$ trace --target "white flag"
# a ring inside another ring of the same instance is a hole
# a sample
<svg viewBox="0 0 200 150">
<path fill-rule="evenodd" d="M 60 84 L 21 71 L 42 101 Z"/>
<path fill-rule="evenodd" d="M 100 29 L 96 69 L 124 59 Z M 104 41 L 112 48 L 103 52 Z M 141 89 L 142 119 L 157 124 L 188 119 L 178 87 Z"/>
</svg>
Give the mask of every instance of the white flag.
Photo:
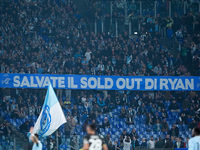
<svg viewBox="0 0 200 150">
<path fill-rule="evenodd" d="M 49 84 L 47 92 L 45 99 L 45 101 L 43 105 L 42 110 L 40 114 L 34 127 L 33 133 L 35 133 L 39 134 L 39 136 L 43 137 L 51 135 L 51 134 L 59 128 L 62 124 L 66 123 L 66 119 L 61 107 L 58 100 L 56 95 L 51 85 L 52 84 Z"/>
</svg>

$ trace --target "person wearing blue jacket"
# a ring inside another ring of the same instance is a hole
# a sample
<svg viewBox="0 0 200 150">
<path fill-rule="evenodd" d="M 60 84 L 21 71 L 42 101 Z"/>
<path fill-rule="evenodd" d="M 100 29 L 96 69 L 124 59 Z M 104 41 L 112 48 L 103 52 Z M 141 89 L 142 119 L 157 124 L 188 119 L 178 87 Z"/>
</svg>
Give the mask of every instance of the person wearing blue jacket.
<svg viewBox="0 0 200 150">
<path fill-rule="evenodd" d="M 105 105 L 105 103 L 102 99 L 101 97 L 98 101 L 97 99 L 97 102 L 100 108 L 101 106 L 103 108 Z"/>
</svg>

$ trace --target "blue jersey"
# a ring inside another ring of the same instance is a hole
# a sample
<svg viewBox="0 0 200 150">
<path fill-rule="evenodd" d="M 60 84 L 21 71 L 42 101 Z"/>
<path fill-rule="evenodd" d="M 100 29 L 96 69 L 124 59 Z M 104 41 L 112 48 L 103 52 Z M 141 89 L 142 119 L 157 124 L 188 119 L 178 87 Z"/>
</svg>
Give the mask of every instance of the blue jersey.
<svg viewBox="0 0 200 150">
<path fill-rule="evenodd" d="M 39 140 L 38 142 L 38 146 L 35 142 L 32 148 L 32 150 L 42 150 L 42 144 Z"/>
</svg>

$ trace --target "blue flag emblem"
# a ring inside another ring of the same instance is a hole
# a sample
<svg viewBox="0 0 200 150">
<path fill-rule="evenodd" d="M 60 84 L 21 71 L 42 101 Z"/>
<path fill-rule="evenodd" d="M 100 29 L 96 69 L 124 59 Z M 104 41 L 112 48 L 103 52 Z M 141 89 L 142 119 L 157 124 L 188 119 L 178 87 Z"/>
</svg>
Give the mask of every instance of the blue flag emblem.
<svg viewBox="0 0 200 150">
<path fill-rule="evenodd" d="M 51 122 L 51 118 L 50 109 L 48 105 L 45 105 L 44 109 L 42 113 L 42 116 L 40 122 L 40 129 L 41 127 L 39 134 L 41 136 L 46 133 L 49 129 Z"/>
</svg>

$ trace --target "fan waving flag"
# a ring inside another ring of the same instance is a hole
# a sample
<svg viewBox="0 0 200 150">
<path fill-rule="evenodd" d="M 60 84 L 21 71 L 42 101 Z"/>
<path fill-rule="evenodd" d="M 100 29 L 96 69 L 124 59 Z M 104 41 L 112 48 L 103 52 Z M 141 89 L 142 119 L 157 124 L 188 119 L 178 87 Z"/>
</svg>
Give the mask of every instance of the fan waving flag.
<svg viewBox="0 0 200 150">
<path fill-rule="evenodd" d="M 48 87 L 48 89 L 46 94 L 45 101 L 43 105 L 42 110 L 40 114 L 34 127 L 33 133 L 35 133 L 39 134 L 39 136 L 43 137 L 51 135 L 51 134 L 59 128 L 62 124 L 66 123 L 66 119 L 59 102 L 51 84 L 51 82 Z"/>
</svg>

